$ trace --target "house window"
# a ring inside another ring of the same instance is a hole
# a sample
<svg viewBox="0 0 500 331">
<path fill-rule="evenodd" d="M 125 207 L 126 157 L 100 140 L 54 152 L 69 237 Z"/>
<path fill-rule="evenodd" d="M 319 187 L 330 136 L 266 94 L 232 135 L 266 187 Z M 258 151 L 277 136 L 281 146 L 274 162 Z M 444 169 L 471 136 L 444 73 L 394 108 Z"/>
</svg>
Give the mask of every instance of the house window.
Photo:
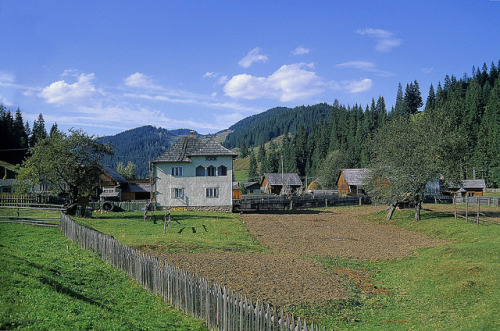
<svg viewBox="0 0 500 331">
<path fill-rule="evenodd" d="M 185 198 L 184 197 L 184 188 L 173 188 L 172 191 L 172 198 L 181 199 Z"/>
<path fill-rule="evenodd" d="M 200 165 L 200 167 L 199 165 L 196 169 L 196 176 L 205 176 L 205 169 L 204 167 Z"/>
<path fill-rule="evenodd" d="M 206 161 L 216 161 L 217 159 L 217 157 L 206 157 Z"/>
<path fill-rule="evenodd" d="M 216 168 L 213 166 L 209 166 L 207 169 L 207 176 L 216 176 Z"/>
<path fill-rule="evenodd" d="M 209 198 L 218 198 L 219 196 L 219 189 L 217 188 L 206 188 L 206 197 Z"/>
<path fill-rule="evenodd" d="M 227 167 L 226 167 L 222 165 L 218 167 L 218 176 L 227 176 Z"/>
<path fill-rule="evenodd" d="M 179 177 L 183 176 L 183 168 L 181 167 L 172 167 L 171 170 L 171 175 L 174 176 Z"/>
</svg>

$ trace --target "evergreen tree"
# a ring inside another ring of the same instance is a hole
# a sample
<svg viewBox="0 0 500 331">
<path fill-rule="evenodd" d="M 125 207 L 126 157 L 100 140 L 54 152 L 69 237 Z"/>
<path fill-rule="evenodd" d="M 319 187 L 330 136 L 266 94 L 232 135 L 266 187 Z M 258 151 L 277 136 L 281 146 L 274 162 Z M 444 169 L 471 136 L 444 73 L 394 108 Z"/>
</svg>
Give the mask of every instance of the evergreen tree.
<svg viewBox="0 0 500 331">
<path fill-rule="evenodd" d="M 47 136 L 47 132 L 45 126 L 45 121 L 42 114 L 39 114 L 38 119 L 34 121 L 31 138 L 30 141 L 30 145 L 31 147 L 35 146 L 38 142 L 46 138 Z"/>
<path fill-rule="evenodd" d="M 425 111 L 431 111 L 435 108 L 436 100 L 436 95 L 433 86 L 431 82 L 427 99 L 425 106 Z"/>
<path fill-rule="evenodd" d="M 403 116 L 404 112 L 404 107 L 405 109 L 404 102 L 404 96 L 402 87 L 401 83 L 399 83 L 397 93 L 396 100 L 393 113 L 391 113 L 391 117 L 394 117 Z"/>
<path fill-rule="evenodd" d="M 248 174 L 249 180 L 255 180 L 258 178 L 257 161 L 255 157 L 255 155 L 252 150 L 250 153 L 250 156 L 249 171 Z"/>
<path fill-rule="evenodd" d="M 266 157 L 266 149 L 265 151 L 264 143 L 260 144 L 259 146 L 257 158 L 257 162 L 259 163 L 262 163 Z"/>
<path fill-rule="evenodd" d="M 415 79 L 414 83 L 407 84 L 404 97 L 404 116 L 409 116 L 414 114 L 418 112 L 418 108 L 422 107 L 423 103 L 418 83 Z"/>
</svg>

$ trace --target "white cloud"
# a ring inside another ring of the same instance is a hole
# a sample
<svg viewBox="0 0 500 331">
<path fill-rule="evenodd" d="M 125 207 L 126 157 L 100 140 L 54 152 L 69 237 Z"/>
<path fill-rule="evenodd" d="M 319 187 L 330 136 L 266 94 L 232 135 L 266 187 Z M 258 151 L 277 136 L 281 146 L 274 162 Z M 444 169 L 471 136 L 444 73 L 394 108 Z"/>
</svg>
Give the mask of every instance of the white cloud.
<svg viewBox="0 0 500 331">
<path fill-rule="evenodd" d="M 293 53 L 291 54 L 296 55 L 304 55 L 309 53 L 311 51 L 308 49 L 303 47 L 303 46 L 299 46 L 291 52 Z"/>
<path fill-rule="evenodd" d="M 366 91 L 372 88 L 372 80 L 370 79 L 363 79 L 359 81 L 349 81 L 343 82 L 342 86 L 342 90 L 343 89 L 350 93 L 358 93 Z"/>
<path fill-rule="evenodd" d="M 434 68 L 432 67 L 425 67 L 427 68 L 422 68 L 421 71 L 426 74 L 428 74 L 432 72 Z"/>
<path fill-rule="evenodd" d="M 390 72 L 378 69 L 375 63 L 366 61 L 350 61 L 352 62 L 347 62 L 341 63 L 336 65 L 336 67 L 346 69 L 355 69 L 364 71 L 368 72 L 372 72 L 384 77 L 394 76 L 396 74 L 394 74 Z"/>
<path fill-rule="evenodd" d="M 257 47 L 252 50 L 243 58 L 238 62 L 239 65 L 245 68 L 246 68 L 250 67 L 253 63 L 258 62 L 264 62 L 264 63 L 268 61 L 268 59 L 267 55 L 260 54 L 261 48 Z"/>
<path fill-rule="evenodd" d="M 218 84 L 221 85 L 225 84 L 228 80 L 228 76 L 226 75 L 223 76 L 222 75 L 218 81 Z"/>
<path fill-rule="evenodd" d="M 141 73 L 137 72 L 133 74 L 132 74 L 124 79 L 124 81 L 125 85 L 129 87 L 140 88 L 159 88 L 159 86 L 158 86 L 153 83 L 153 79 L 151 77 Z"/>
<path fill-rule="evenodd" d="M 0 72 L 0 83 L 1 85 L 6 84 L 10 84 L 14 83 L 15 79 L 15 76 L 12 74 L 4 72 Z"/>
<path fill-rule="evenodd" d="M 201 77 L 206 78 L 215 78 L 219 75 L 217 73 L 211 72 L 207 72 Z"/>
<path fill-rule="evenodd" d="M 333 81 L 325 81 L 315 73 L 313 64 L 297 63 L 298 64 L 284 65 L 267 77 L 258 77 L 246 74 L 241 74 L 233 76 L 224 87 L 224 94 L 232 98 L 252 100 L 262 98 L 278 99 L 283 102 L 304 99 L 320 94 L 327 90 L 346 91 L 350 93 L 362 92 L 371 88 L 373 82 L 369 79 L 363 79 L 359 81 L 347 81 L 340 83 Z"/>
<path fill-rule="evenodd" d="M 359 29 L 355 32 L 361 35 L 367 35 L 374 38 L 376 41 L 376 45 L 375 49 L 380 52 L 388 52 L 392 50 L 392 48 L 399 46 L 402 42 L 402 39 L 394 37 L 393 33 L 387 30 L 370 28 L 363 29 Z"/>
<path fill-rule="evenodd" d="M 69 84 L 63 80 L 55 82 L 44 88 L 38 95 L 46 100 L 47 103 L 59 104 L 75 104 L 88 102 L 97 96 L 101 94 L 95 87 L 92 82 L 94 78 L 94 73 L 89 74 L 80 74 L 76 82 L 72 84 Z"/>
</svg>

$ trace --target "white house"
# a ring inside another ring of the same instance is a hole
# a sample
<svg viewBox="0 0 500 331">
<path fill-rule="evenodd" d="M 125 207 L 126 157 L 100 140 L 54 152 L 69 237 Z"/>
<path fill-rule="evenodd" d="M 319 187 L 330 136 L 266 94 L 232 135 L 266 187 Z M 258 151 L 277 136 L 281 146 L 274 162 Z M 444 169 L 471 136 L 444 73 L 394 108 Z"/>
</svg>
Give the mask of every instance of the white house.
<svg viewBox="0 0 500 331">
<path fill-rule="evenodd" d="M 165 208 L 183 207 L 190 210 L 232 211 L 232 161 L 237 155 L 213 140 L 204 140 L 194 135 L 193 130 L 189 136 L 181 137 L 162 155 L 153 161 L 156 193 L 156 202 Z"/>
</svg>

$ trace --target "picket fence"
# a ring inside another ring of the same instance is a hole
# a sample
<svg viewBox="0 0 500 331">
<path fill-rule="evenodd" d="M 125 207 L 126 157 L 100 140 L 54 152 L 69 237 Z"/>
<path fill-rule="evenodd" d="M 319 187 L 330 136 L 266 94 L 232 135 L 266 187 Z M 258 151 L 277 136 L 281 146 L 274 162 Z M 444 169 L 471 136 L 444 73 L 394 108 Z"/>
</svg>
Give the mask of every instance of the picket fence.
<svg viewBox="0 0 500 331">
<path fill-rule="evenodd" d="M 190 315 L 204 320 L 210 329 L 226 331 L 238 330 L 247 331 L 261 330 L 276 331 L 318 331 L 319 327 L 313 323 L 308 326 L 306 321 L 285 313 L 281 310 L 259 302 L 253 303 L 252 299 L 248 299 L 228 288 L 224 287 L 200 277 L 196 277 L 163 260 L 122 244 L 111 236 L 78 224 L 62 212 L 60 226 L 64 235 L 84 249 L 91 250 L 100 255 L 103 260 L 124 271 L 149 291 L 162 296 L 166 301 Z"/>
</svg>

